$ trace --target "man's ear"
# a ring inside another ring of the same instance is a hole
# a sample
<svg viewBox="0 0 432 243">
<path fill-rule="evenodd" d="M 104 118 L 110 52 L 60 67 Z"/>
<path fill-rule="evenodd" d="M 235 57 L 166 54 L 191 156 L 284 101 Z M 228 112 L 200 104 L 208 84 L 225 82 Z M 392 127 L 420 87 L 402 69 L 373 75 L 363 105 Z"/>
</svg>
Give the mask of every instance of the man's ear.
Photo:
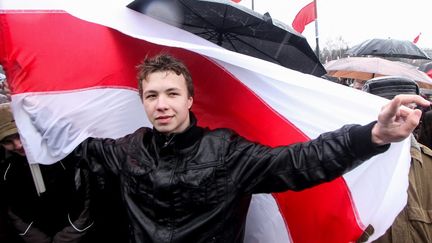
<svg viewBox="0 0 432 243">
<path fill-rule="evenodd" d="M 188 109 L 191 109 L 193 102 L 193 98 L 191 95 L 188 99 Z"/>
</svg>

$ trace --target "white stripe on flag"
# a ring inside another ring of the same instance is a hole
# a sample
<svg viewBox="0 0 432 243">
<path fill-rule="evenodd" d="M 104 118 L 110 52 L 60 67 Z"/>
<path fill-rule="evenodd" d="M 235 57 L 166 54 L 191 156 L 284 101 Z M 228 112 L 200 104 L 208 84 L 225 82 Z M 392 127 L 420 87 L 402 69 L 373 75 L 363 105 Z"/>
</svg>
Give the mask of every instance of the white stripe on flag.
<svg viewBox="0 0 432 243">
<path fill-rule="evenodd" d="M 133 132 L 140 127 L 150 125 L 136 90 L 104 88 L 70 92 L 34 93 L 28 93 L 13 95 L 12 103 L 12 107 L 19 131 L 23 138 L 23 142 L 25 146 L 27 157 L 30 163 L 50 164 L 63 158 L 68 154 L 82 141 L 89 136 L 117 138 Z M 61 133 L 49 129 L 42 138 L 35 128 L 32 122 L 36 122 L 43 127 L 51 127 L 55 128 L 54 124 L 58 123 L 71 124 L 65 127 L 70 130 Z M 58 137 L 48 140 L 52 133 L 66 135 L 63 137 Z M 48 145 L 47 141 L 52 141 Z"/>
</svg>

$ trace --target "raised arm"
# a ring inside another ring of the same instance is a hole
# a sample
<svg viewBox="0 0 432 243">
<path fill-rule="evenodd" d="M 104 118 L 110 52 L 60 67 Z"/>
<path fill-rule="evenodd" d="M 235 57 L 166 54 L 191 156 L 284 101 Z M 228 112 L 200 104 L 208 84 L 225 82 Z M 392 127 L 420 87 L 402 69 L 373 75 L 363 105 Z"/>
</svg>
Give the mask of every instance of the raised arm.
<svg viewBox="0 0 432 243">
<path fill-rule="evenodd" d="M 408 137 L 417 125 L 422 111 L 405 107 L 411 104 L 425 106 L 430 103 L 417 95 L 402 95 L 396 97 L 382 108 L 377 121 L 364 126 L 354 125 L 348 125 L 338 130 L 322 134 L 317 138 L 308 142 L 275 148 L 271 148 L 257 144 L 251 143 L 239 137 L 229 142 L 227 160 L 233 172 L 233 181 L 240 187 L 248 193 L 271 192 L 289 190 L 301 190 L 336 178 L 354 168 L 366 160 L 375 155 L 386 151 L 390 143 L 400 141 Z"/>
<path fill-rule="evenodd" d="M 353 125 L 347 125 L 335 131 L 321 134 L 319 137 L 308 142 L 272 148 L 258 144 L 252 143 L 240 137 L 234 138 L 230 143 L 226 160 L 232 172 L 233 183 L 237 185 L 239 189 L 247 193 L 266 193 L 293 190 L 297 191 L 317 185 L 323 182 L 330 181 L 340 176 L 346 172 L 354 168 L 371 157 L 382 152 L 386 151 L 389 145 L 380 146 L 371 142 L 371 130 L 375 123 L 371 123 L 365 126 Z"/>
</svg>

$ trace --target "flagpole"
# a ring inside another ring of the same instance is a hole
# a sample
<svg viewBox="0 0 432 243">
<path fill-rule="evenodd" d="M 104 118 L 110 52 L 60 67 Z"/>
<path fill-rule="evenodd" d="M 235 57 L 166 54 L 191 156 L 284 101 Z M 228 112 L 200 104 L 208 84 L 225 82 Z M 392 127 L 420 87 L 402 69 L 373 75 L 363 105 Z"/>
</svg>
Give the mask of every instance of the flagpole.
<svg viewBox="0 0 432 243">
<path fill-rule="evenodd" d="M 319 39 L 318 24 L 318 18 L 317 11 L 318 7 L 317 4 L 317 0 L 314 0 L 315 8 L 314 7 L 315 11 L 315 27 L 316 43 L 316 54 L 319 60 L 320 56 Z"/>
<path fill-rule="evenodd" d="M 254 10 L 254 0 L 252 0 L 251 3 L 251 9 Z"/>
</svg>

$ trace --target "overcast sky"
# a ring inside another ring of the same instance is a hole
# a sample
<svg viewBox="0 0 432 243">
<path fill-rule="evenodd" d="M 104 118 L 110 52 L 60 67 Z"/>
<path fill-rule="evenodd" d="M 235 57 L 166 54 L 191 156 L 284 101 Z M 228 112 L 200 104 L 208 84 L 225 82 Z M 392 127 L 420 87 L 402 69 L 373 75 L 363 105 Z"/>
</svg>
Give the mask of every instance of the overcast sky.
<svg viewBox="0 0 432 243">
<path fill-rule="evenodd" d="M 359 43 L 365 40 L 375 38 L 391 38 L 412 41 L 421 31 L 421 35 L 417 45 L 422 48 L 432 48 L 432 0 L 317 0 L 318 10 L 318 20 L 319 42 L 321 48 L 325 46 L 327 40 L 341 37 L 351 46 Z M 262 14 L 268 11 L 272 17 L 291 25 L 293 19 L 302 5 L 305 5 L 312 0 L 254 0 L 254 10 Z M 315 24 L 311 23 L 306 28 L 303 34 L 307 39 L 312 48 L 315 48 Z M 243 0 L 239 3 L 250 8 L 251 8 L 251 0 Z"/>
</svg>

